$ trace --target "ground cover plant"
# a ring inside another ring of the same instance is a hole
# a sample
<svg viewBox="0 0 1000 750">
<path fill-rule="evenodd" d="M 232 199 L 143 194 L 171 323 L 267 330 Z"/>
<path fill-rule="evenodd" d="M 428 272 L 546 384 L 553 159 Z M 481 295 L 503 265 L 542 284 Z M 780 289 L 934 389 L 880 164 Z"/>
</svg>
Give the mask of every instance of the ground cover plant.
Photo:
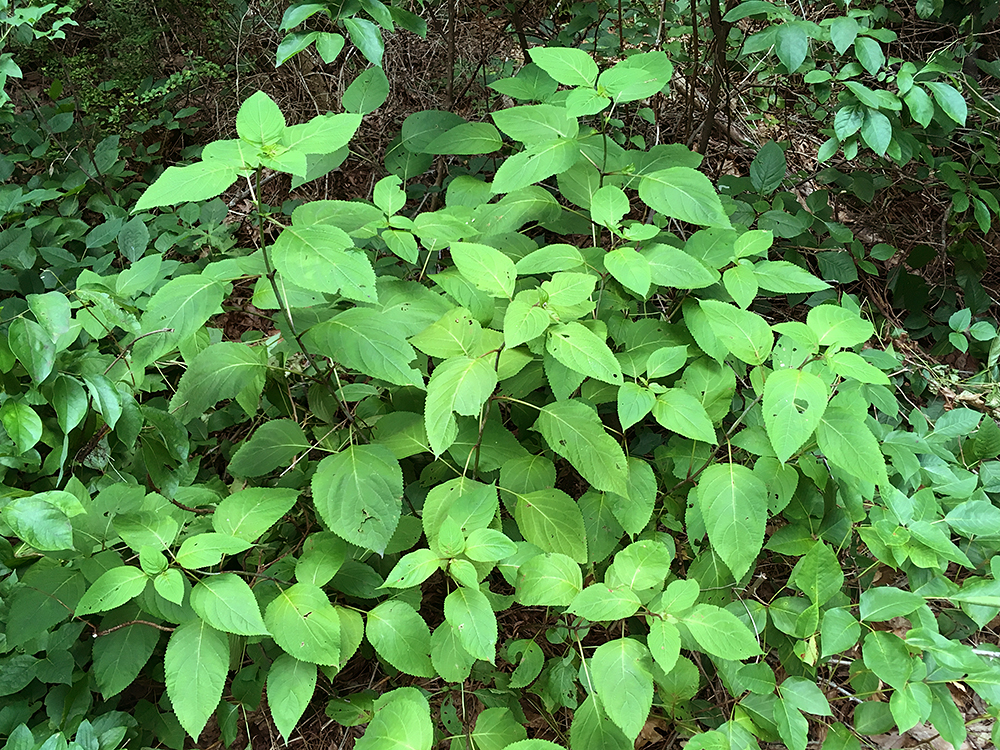
<svg viewBox="0 0 1000 750">
<path fill-rule="evenodd" d="M 110 135 L 70 156 L 50 156 L 85 127 L 70 100 L 5 114 L 0 261 L 3 265 L 0 542 L 0 734 L 7 750 L 189 745 L 211 735 L 227 746 L 265 738 L 258 716 L 285 742 L 320 711 L 360 748 L 626 748 L 679 738 L 696 748 L 859 748 L 890 732 L 917 732 L 957 748 L 1000 710 L 1000 667 L 990 629 L 999 612 L 1000 427 L 971 400 L 919 399 L 923 380 L 898 347 L 875 334 L 883 309 L 847 285 L 895 253 L 868 247 L 838 220 L 831 189 L 796 195 L 785 147 L 771 140 L 758 149 L 745 177 L 708 178 L 701 154 L 682 143 L 652 143 L 629 123 L 656 118 L 653 107 L 699 58 L 681 14 L 653 22 L 632 7 L 635 35 L 626 46 L 622 8 L 531 48 L 528 64 L 488 82 L 497 104 L 473 119 L 438 109 L 409 114 L 364 199 L 265 200 L 266 182 L 278 173 L 301 187 L 342 165 L 365 118 L 385 103 L 389 80 L 380 70 L 382 34 L 414 19 L 372 0 L 337 11 L 294 4 L 283 22 L 284 46 L 277 63 L 317 46 L 332 61 L 351 40 L 372 65 L 345 89 L 337 111 L 292 123 L 266 92 L 249 94 L 237 109 L 234 138 L 212 140 L 178 165 L 157 165 L 154 151 Z M 993 173 L 945 167 L 937 143 L 973 117 L 948 69 L 877 58 L 888 38 L 878 6 L 812 24 L 768 3 L 748 2 L 706 9 L 715 30 L 759 17 L 730 63 L 775 51 L 770 75 L 805 73 L 818 102 L 840 80 L 839 110 L 804 107 L 833 128 L 819 156 L 904 167 L 917 159 L 947 184 L 969 237 L 990 231 L 998 196 Z M 989 358 L 983 381 L 994 375 L 996 330 L 972 280 L 911 330 Z M 247 296 L 261 323 L 237 336 L 222 321 Z M 233 195 L 249 203 L 246 242 L 225 222 Z M 836 161 L 857 197 L 873 183 Z M 667 51 L 642 46 L 669 19 Z M 966 138 L 989 165 L 988 144 L 970 126 Z M 365 663 L 375 688 L 345 678 Z M 32 30 L 42 17 L 23 14 L 7 25 Z M 564 46 L 578 32 L 594 47 Z"/>
</svg>

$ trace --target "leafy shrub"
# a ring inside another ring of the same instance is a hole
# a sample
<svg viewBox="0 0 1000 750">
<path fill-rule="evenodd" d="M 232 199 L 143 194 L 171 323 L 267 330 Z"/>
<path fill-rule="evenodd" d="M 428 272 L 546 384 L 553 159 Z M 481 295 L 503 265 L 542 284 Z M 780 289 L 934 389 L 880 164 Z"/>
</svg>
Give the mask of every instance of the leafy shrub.
<svg viewBox="0 0 1000 750">
<path fill-rule="evenodd" d="M 775 236 L 791 238 L 822 221 L 781 191 L 785 159 L 771 147 L 721 195 L 698 169 L 702 157 L 677 144 L 630 150 L 613 123 L 619 110 L 661 92 L 673 73 L 665 53 L 638 53 L 603 70 L 580 49 L 535 49 L 532 64 L 492 87 L 520 102 L 475 123 L 438 111 L 410 116 L 369 201 L 313 201 L 278 211 L 262 203 L 260 180 L 265 168 L 306 180 L 322 174 L 349 143 L 372 100 L 357 90 L 347 111 L 288 126 L 275 102 L 259 92 L 242 104 L 235 139 L 208 144 L 194 164 L 168 168 L 137 198 L 130 219 L 114 201 L 88 200 L 107 220 L 90 231 L 55 211 L 36 222 L 19 211 L 66 195 L 12 193 L 7 213 L 22 221 L 5 247 L 27 273 L 53 244 L 85 250 L 118 245 L 9 303 L 6 347 L 1 348 L 4 493 L 0 501 L 3 574 L 2 733 L 26 749 L 49 735 L 104 749 L 121 743 L 118 703 L 136 680 L 166 684 L 164 699 L 134 704 L 139 723 L 173 748 L 199 736 L 213 713 L 231 742 L 238 704 L 253 710 L 265 698 L 278 731 L 287 739 L 325 679 L 332 681 L 364 644 L 399 681 L 388 693 L 336 697 L 325 711 L 344 725 L 367 724 L 361 746 L 430 748 L 442 736 L 416 677 L 446 686 L 474 682 L 485 709 L 466 730 L 479 746 L 528 750 L 553 744 L 526 737 L 522 701 L 527 692 L 549 712 L 571 710 L 570 747 L 631 746 L 651 716 L 671 719 L 700 747 L 754 747 L 760 740 L 805 749 L 811 721 L 824 724 L 829 747 L 859 747 L 858 737 L 928 722 L 958 747 L 966 729 L 947 684 L 961 681 L 995 708 L 1000 674 L 988 655 L 963 642 L 1000 612 L 995 556 L 1000 429 L 976 411 L 901 414 L 892 387 L 901 363 L 891 350 L 867 349 L 874 330 L 855 298 L 838 294 L 790 255 L 773 259 Z M 250 190 L 261 246 L 243 253 L 221 238 L 215 255 L 182 263 L 149 250 L 152 228 L 219 224 L 217 196 L 242 179 Z M 236 283 L 248 283 L 278 332 L 228 340 L 212 323 Z M 445 155 L 459 156 L 441 208 L 407 217 L 403 182 Z M 537 630 L 508 640 L 502 624 L 525 607 L 546 607 Z M 725 713 L 697 697 L 708 680 L 719 680 L 733 700 Z M 834 714 L 826 687 L 833 682 L 855 704 Z M 430 588 L 447 591 L 440 616 L 422 602 Z M 772 323 L 775 304 L 795 311 L 792 319 Z"/>
</svg>

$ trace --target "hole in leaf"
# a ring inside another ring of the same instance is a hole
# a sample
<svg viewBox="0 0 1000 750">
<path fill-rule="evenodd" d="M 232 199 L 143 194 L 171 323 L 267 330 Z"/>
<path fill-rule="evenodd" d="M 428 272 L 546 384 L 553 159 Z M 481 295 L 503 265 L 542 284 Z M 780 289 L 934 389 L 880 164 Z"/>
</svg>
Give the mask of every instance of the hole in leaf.
<svg viewBox="0 0 1000 750">
<path fill-rule="evenodd" d="M 804 400 L 796 397 L 793 401 L 793 405 L 800 414 L 806 411 L 809 407 L 809 403 Z"/>
</svg>

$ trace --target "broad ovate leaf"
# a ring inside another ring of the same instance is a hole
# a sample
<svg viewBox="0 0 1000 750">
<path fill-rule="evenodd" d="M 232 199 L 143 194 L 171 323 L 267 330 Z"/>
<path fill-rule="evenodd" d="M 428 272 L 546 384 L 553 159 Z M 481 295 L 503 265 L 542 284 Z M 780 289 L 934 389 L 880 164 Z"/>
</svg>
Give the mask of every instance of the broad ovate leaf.
<svg viewBox="0 0 1000 750">
<path fill-rule="evenodd" d="M 708 467 L 699 477 L 696 494 L 698 507 L 701 512 L 709 538 L 715 551 L 738 580 L 746 573 L 762 548 L 768 510 L 767 501 L 767 488 L 748 467 L 732 463 L 717 463 Z"/>
<path fill-rule="evenodd" d="M 828 386 L 816 375 L 796 369 L 787 369 L 774 371 L 765 382 L 762 406 L 766 432 L 779 461 L 785 462 L 812 437 L 824 414 L 830 394 Z"/>
<path fill-rule="evenodd" d="M 403 476 L 398 462 L 387 447 L 379 445 L 352 445 L 337 454 L 329 456 L 321 461 L 312 480 L 313 499 L 317 509 L 327 526 L 348 542 L 381 554 L 396 528 L 401 514 L 401 502 L 403 491 Z"/>
</svg>

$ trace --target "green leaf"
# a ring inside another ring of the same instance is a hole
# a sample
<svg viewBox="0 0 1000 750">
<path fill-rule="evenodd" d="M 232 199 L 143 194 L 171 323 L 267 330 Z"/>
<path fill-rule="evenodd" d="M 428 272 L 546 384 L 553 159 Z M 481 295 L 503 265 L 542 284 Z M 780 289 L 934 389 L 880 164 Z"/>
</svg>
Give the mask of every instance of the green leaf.
<svg viewBox="0 0 1000 750">
<path fill-rule="evenodd" d="M 545 332 L 552 323 L 552 316 L 535 300 L 531 299 L 530 292 L 523 296 L 519 294 L 507 307 L 504 317 L 503 329 L 505 346 L 510 349 L 535 338 Z"/>
<path fill-rule="evenodd" d="M 649 264 L 653 284 L 680 289 L 697 289 L 710 286 L 718 281 L 720 274 L 680 248 L 664 245 L 654 244 L 642 251 Z"/>
<path fill-rule="evenodd" d="M 820 345 L 844 348 L 849 348 L 865 342 L 874 334 L 874 328 L 872 324 L 853 311 L 831 304 L 823 304 L 811 309 L 807 316 L 807 325 L 816 333 Z"/>
<path fill-rule="evenodd" d="M 33 381 L 38 384 L 45 380 L 53 370 L 56 352 L 54 344 L 50 337 L 40 325 L 34 321 L 24 318 L 15 318 L 10 324 L 8 330 L 8 345 L 12 353 L 25 368 Z"/>
<path fill-rule="evenodd" d="M 665 428 L 686 437 L 711 444 L 718 444 L 714 427 L 702 403 L 682 388 L 669 388 L 657 396 L 652 412 L 657 422 Z"/>
<path fill-rule="evenodd" d="M 807 595 L 814 605 L 822 606 L 837 594 L 843 586 L 844 576 L 836 554 L 822 541 L 817 541 L 807 553 L 798 560 L 789 579 L 789 584 L 794 586 Z"/>
<path fill-rule="evenodd" d="M 781 184 L 786 174 L 787 166 L 783 149 L 772 140 L 767 142 L 760 150 L 753 160 L 750 167 L 750 175 L 751 183 L 756 191 L 761 195 L 768 195 L 775 191 Z"/>
<path fill-rule="evenodd" d="M 493 193 L 497 194 L 510 193 L 566 171 L 580 160 L 581 156 L 578 142 L 572 138 L 558 138 L 553 140 L 530 146 L 525 150 L 510 157 L 502 164 L 495 174 L 492 186 Z"/>
<path fill-rule="evenodd" d="M 599 79 L 599 88 L 618 103 L 634 101 L 650 97 L 658 93 L 668 84 L 673 72 L 673 65 L 662 50 L 631 55 L 604 72 Z"/>
<path fill-rule="evenodd" d="M 808 53 L 808 36 L 804 22 L 787 21 L 778 27 L 775 36 L 775 52 L 779 59 L 783 63 L 790 74 L 795 73 L 804 61 Z"/>
<path fill-rule="evenodd" d="M 564 307 L 574 306 L 589 300 L 595 289 L 598 277 L 587 273 L 565 272 L 560 272 L 553 275 L 552 279 L 542 283 L 541 288 L 548 297 L 549 306 Z"/>
<path fill-rule="evenodd" d="M 335 455 L 329 456 L 321 461 L 312 480 L 313 499 L 317 510 L 328 527 L 348 542 L 382 554 L 398 523 L 401 513 L 401 500 L 403 493 L 403 478 L 399 463 L 386 447 L 378 445 L 352 445 Z"/>
<path fill-rule="evenodd" d="M 275 659 L 267 673 L 267 703 L 276 727 L 286 743 L 289 736 L 303 714 L 314 694 L 317 676 L 317 665 L 297 660 L 287 654 L 282 654 Z"/>
<path fill-rule="evenodd" d="M 384 694 L 374 704 L 375 713 L 363 736 L 356 741 L 355 746 L 356 750 L 431 750 L 434 737 L 434 729 L 427 700 L 416 687 L 403 687 Z"/>
<path fill-rule="evenodd" d="M 217 565 L 225 555 L 241 553 L 251 546 L 251 542 L 247 540 L 226 534 L 208 532 L 190 536 L 184 540 L 175 557 L 175 562 L 182 567 L 188 569 L 195 569 Z"/>
<path fill-rule="evenodd" d="M 575 117 L 571 117 L 564 108 L 546 104 L 516 106 L 495 111 L 491 115 L 497 127 L 511 138 L 530 146 L 548 142 L 561 138 L 574 139 L 580 130 Z"/>
<path fill-rule="evenodd" d="M 149 576 L 139 568 L 130 566 L 118 566 L 104 572 L 91 586 L 76 605 L 76 616 L 111 610 L 124 604 L 140 594 L 145 589 Z"/>
<path fill-rule="evenodd" d="M 296 562 L 295 569 L 296 580 L 300 582 L 309 583 L 322 587 L 332 579 L 344 564 L 347 554 L 347 544 L 332 532 L 323 531 L 310 534 L 303 543 L 302 554 Z"/>
<path fill-rule="evenodd" d="M 841 407 L 828 407 L 816 432 L 816 437 L 819 448 L 832 464 L 852 475 L 876 484 L 881 484 L 887 481 L 885 464 L 878 442 L 862 419 L 857 415 Z"/>
<path fill-rule="evenodd" d="M 904 100 L 910 112 L 912 118 L 924 128 L 928 127 L 933 119 L 934 113 L 934 105 L 930 95 L 919 86 L 915 85 L 904 95 Z"/>
<path fill-rule="evenodd" d="M 330 357 L 344 365 L 368 375 L 398 385 L 412 385 L 422 389 L 424 385 L 421 373 L 409 365 L 417 355 L 401 332 L 394 329 L 386 316 L 371 308 L 356 307 L 343 312 L 331 319 L 313 327 L 304 334 L 306 347 L 319 354 Z"/>
<path fill-rule="evenodd" d="M 854 50 L 858 60 L 865 69 L 870 75 L 875 76 L 885 63 L 885 56 L 881 46 L 875 39 L 867 36 L 858 36 L 854 42 Z"/>
<path fill-rule="evenodd" d="M 93 641 L 93 672 L 98 688 L 105 700 L 118 694 L 133 682 L 152 654 L 160 638 L 160 631 L 151 627 L 139 625 L 132 625 L 109 632 Z M 105 617 L 100 623 L 103 631 L 133 619 L 128 613 L 128 607 Z M 132 609 L 133 616 L 137 610 Z"/>
<path fill-rule="evenodd" d="M 87 413 L 88 405 L 88 399 L 85 389 L 76 378 L 60 374 L 54 379 L 51 403 L 56 412 L 59 426 L 62 431 L 67 434 L 82 422 Z"/>
<path fill-rule="evenodd" d="M 493 529 L 486 528 L 484 529 L 476 529 L 469 533 L 467 537 L 464 553 L 470 560 L 481 562 L 496 562 L 512 555 L 516 550 L 516 544 L 501 532 Z"/>
<path fill-rule="evenodd" d="M 649 207 L 665 216 L 703 226 L 730 228 L 731 224 L 723 208 L 719 197 L 709 179 L 696 170 L 689 167 L 679 166 L 643 175 L 639 185 L 639 196 Z"/>
<path fill-rule="evenodd" d="M 580 563 L 587 563 L 586 532 L 581 511 L 576 503 L 569 495 L 555 488 L 534 491 L 518 496 L 515 515 L 519 530 L 526 540 L 544 551 L 563 554 Z"/>
<path fill-rule="evenodd" d="M 749 469 L 741 465 L 730 463 L 717 463 L 708 467 L 700 476 L 697 487 L 697 503 L 713 548 L 738 580 L 747 572 L 759 553 L 763 543 L 764 529 L 767 517 L 767 488 Z"/>
<path fill-rule="evenodd" d="M 850 378 L 865 383 L 888 386 L 890 385 L 890 379 L 882 371 L 870 364 L 859 355 L 851 351 L 837 351 L 830 355 L 827 359 L 833 372 L 843 378 Z"/>
<path fill-rule="evenodd" d="M 623 733 L 602 711 L 596 695 L 591 694 L 574 712 L 570 732 L 570 747 L 574 750 L 631 750 L 634 746 Z"/>
<path fill-rule="evenodd" d="M 498 633 L 496 617 L 487 597 L 479 590 L 462 586 L 449 594 L 444 601 L 444 612 L 446 620 L 456 629 L 459 640 L 469 654 L 492 664 L 495 662 L 496 644 Z"/>
<path fill-rule="evenodd" d="M 427 624 L 413 608 L 399 600 L 390 600 L 380 604 L 368 613 L 366 631 L 368 639 L 379 655 L 397 669 L 407 674 L 427 678 L 436 676 L 430 659 L 431 635 Z"/>
<path fill-rule="evenodd" d="M 591 674 L 596 692 L 609 716 L 631 742 L 637 738 L 648 717 L 653 697 L 652 661 L 648 648 L 633 638 L 622 638 L 604 643 L 595 650 L 592 659 Z"/>
<path fill-rule="evenodd" d="M 854 42 L 860 29 L 857 19 L 850 16 L 843 16 L 831 20 L 829 28 L 831 41 L 839 54 L 843 55 Z"/>
<path fill-rule="evenodd" d="M 863 591 L 860 598 L 860 617 L 862 621 L 869 622 L 887 621 L 895 617 L 904 617 L 910 614 L 925 603 L 924 597 L 919 594 L 890 586 L 876 586 Z"/>
<path fill-rule="evenodd" d="M 773 717 L 780 737 L 789 750 L 806 750 L 808 739 L 808 722 L 799 709 L 790 701 L 779 699 L 773 702 Z"/>
<path fill-rule="evenodd" d="M 658 617 L 648 617 L 649 631 L 647 638 L 648 647 L 654 660 L 667 675 L 672 670 L 677 661 L 681 646 L 680 632 L 674 624 Z"/>
<path fill-rule="evenodd" d="M 443 621 L 434 631 L 431 635 L 430 644 L 430 656 L 432 665 L 438 676 L 449 682 L 463 682 L 468 679 L 472 668 L 478 659 L 468 653 L 459 640 L 457 629 L 447 621 Z"/>
<path fill-rule="evenodd" d="M 266 422 L 260 426 L 248 440 L 243 443 L 230 460 L 228 470 L 232 475 L 240 477 L 253 477 L 265 475 L 280 467 L 288 466 L 297 454 L 308 451 L 311 446 L 302 428 L 294 421 L 287 419 L 274 419 Z"/>
<path fill-rule="evenodd" d="M 651 390 L 630 382 L 625 382 L 619 390 L 618 394 L 617 409 L 620 423 L 623 430 L 627 429 L 643 419 L 652 409 L 656 403 L 656 397 Z"/>
<path fill-rule="evenodd" d="M 703 651 L 715 657 L 731 660 L 739 660 L 756 656 L 762 653 L 756 637 L 745 624 L 729 611 L 713 605 L 705 604 L 697 604 L 692 609 L 677 617 L 688 629 Z"/>
<path fill-rule="evenodd" d="M 704 311 L 715 334 L 725 345 L 733 355 L 742 361 L 752 365 L 762 364 L 770 354 L 775 339 L 770 327 L 763 318 L 756 314 L 716 300 L 700 300 L 700 307 Z"/>
<path fill-rule="evenodd" d="M 727 269 L 723 274 L 723 283 L 727 291 L 740 308 L 744 309 L 748 308 L 758 294 L 759 288 L 752 267 L 748 262 Z"/>
<path fill-rule="evenodd" d="M 347 17 L 342 20 L 348 31 L 351 41 L 362 53 L 367 60 L 376 66 L 381 67 L 384 50 L 384 45 L 379 27 L 366 20 L 354 17 Z M 333 61 L 325 59 L 323 60 L 328 63 Z"/>
<path fill-rule="evenodd" d="M 196 273 L 172 279 L 159 289 L 149 301 L 141 321 L 143 334 L 152 334 L 135 342 L 133 349 L 133 367 L 147 364 L 172 349 L 195 333 L 213 315 L 221 311 L 221 304 L 226 292 L 226 286 L 221 282 Z"/>
<path fill-rule="evenodd" d="M 542 247 L 521 258 L 515 265 L 516 270 L 519 275 L 530 275 L 563 271 L 567 271 L 584 265 L 583 256 L 577 248 L 571 245 L 563 244 L 554 244 Z"/>
<path fill-rule="evenodd" d="M 285 127 L 284 118 L 276 103 L 263 91 L 257 91 L 242 104 L 237 114 L 236 125 L 239 137 L 254 144 L 269 145 L 277 143 L 280 139 Z"/>
<path fill-rule="evenodd" d="M 345 111 L 362 115 L 370 114 L 383 105 L 388 97 L 390 88 L 388 79 L 382 68 L 375 66 L 361 73 L 348 87 L 344 92 L 341 103 Z"/>
<path fill-rule="evenodd" d="M 132 219 L 123 226 L 117 237 L 117 245 L 123 256 L 133 263 L 143 256 L 148 246 L 150 237 L 148 229 L 142 218 L 137 216 Z"/>
<path fill-rule="evenodd" d="M 217 630 L 244 636 L 270 635 L 262 619 L 257 601 L 247 583 L 233 573 L 224 573 L 217 576 L 209 576 L 201 580 L 192 590 L 190 596 L 191 607 L 200 617 Z"/>
<path fill-rule="evenodd" d="M 507 649 L 508 659 L 512 662 L 520 653 L 521 659 L 511 676 L 509 686 L 512 690 L 525 687 L 535 680 L 541 672 L 545 662 L 545 656 L 540 647 L 533 641 L 526 641 L 522 640 L 510 644 Z"/>
<path fill-rule="evenodd" d="M 878 110 L 868 109 L 865 113 L 863 122 L 859 133 L 864 141 L 877 155 L 884 156 L 892 140 L 892 125 L 888 118 Z"/>
<path fill-rule="evenodd" d="M 279 44 L 276 53 L 275 64 L 278 68 L 289 59 L 300 52 L 311 44 L 318 37 L 319 32 L 295 32 L 285 36 Z"/>
<path fill-rule="evenodd" d="M 181 167 L 170 166 L 144 191 L 132 211 L 140 211 L 176 203 L 208 200 L 221 194 L 235 182 L 243 163 L 231 163 L 218 159 L 212 159 Z"/>
<path fill-rule="evenodd" d="M 829 284 L 817 278 L 807 271 L 792 263 L 785 261 L 759 261 L 753 267 L 754 275 L 760 288 L 773 292 L 789 294 L 814 292 L 829 288 Z"/>
<path fill-rule="evenodd" d="M 42 421 L 34 410 L 22 399 L 8 398 L 0 408 L 0 419 L 7 434 L 21 453 L 27 452 L 41 439 L 43 430 Z"/>
<path fill-rule="evenodd" d="M 192 619 L 179 625 L 170 636 L 164 658 L 164 669 L 167 694 L 178 720 L 187 733 L 196 741 L 219 702 L 229 669 L 229 644 L 227 636 L 199 619 Z"/>
<path fill-rule="evenodd" d="M 262 348 L 252 348 L 245 344 L 234 342 L 223 342 L 207 347 L 194 358 L 181 378 L 171 402 L 171 411 L 184 423 L 199 416 L 223 399 L 233 399 L 266 371 L 266 350 Z"/>
<path fill-rule="evenodd" d="M 568 400 L 547 405 L 541 411 L 534 427 L 543 437 L 552 450 L 569 461 L 591 485 L 598 489 L 622 495 L 628 495 L 628 465 L 623 451 L 619 444 L 605 432 L 603 423 L 592 409 L 580 401 Z"/>
<path fill-rule="evenodd" d="M 454 414 L 478 417 L 487 399 L 491 396 L 497 385 L 497 374 L 489 357 L 482 357 L 474 359 L 464 356 L 450 357 L 436 367 L 428 383 L 425 407 L 425 425 L 430 444 L 436 455 L 441 455 L 454 443 L 458 435 L 458 426 Z"/>
<path fill-rule="evenodd" d="M 582 576 L 580 565 L 569 556 L 558 553 L 546 553 L 533 557 L 521 564 L 517 571 L 515 600 L 528 606 L 552 606 L 563 607 L 568 606 L 582 589 Z"/>
<path fill-rule="evenodd" d="M 646 297 L 653 279 L 649 261 L 632 247 L 623 246 L 606 254 L 603 259 L 605 267 L 613 277 L 628 289 L 641 297 Z"/>
<path fill-rule="evenodd" d="M 640 600 L 632 590 L 623 584 L 613 587 L 607 583 L 595 583 L 583 589 L 573 600 L 566 610 L 592 622 L 623 620 L 628 618 L 635 614 L 641 605 Z"/>
<path fill-rule="evenodd" d="M 272 246 L 272 254 L 274 265 L 284 278 L 305 289 L 332 294 L 338 291 L 346 297 L 363 302 L 377 302 L 375 274 L 368 258 L 364 252 L 353 249 L 353 241 L 343 230 L 331 225 L 302 226 L 293 224 L 282 231 Z"/>
<path fill-rule="evenodd" d="M 223 499 L 216 508 L 212 518 L 213 527 L 217 532 L 251 542 L 256 540 L 280 520 L 294 505 L 300 493 L 296 490 L 283 488 L 259 487 L 245 489 L 234 493 Z"/>
<path fill-rule="evenodd" d="M 577 322 L 571 322 L 550 328 L 546 343 L 546 350 L 567 367 L 580 373 L 612 385 L 622 385 L 622 373 L 620 365 L 605 341 L 587 327 Z"/>
<path fill-rule="evenodd" d="M 616 554 L 613 563 L 606 572 L 605 581 L 614 585 L 620 583 L 634 590 L 648 589 L 663 583 L 670 573 L 670 565 L 673 559 L 672 551 L 661 542 L 652 540 L 641 540 L 631 544 Z"/>
<path fill-rule="evenodd" d="M 500 251 L 489 246 L 474 243 L 456 242 L 450 245 L 452 259 L 462 275 L 477 288 L 494 297 L 504 297 L 511 299 L 513 295 L 516 273 L 513 261 Z"/>
<path fill-rule="evenodd" d="M 593 87 L 597 80 L 598 72 L 598 67 L 589 54 L 579 49 L 535 47 L 530 52 L 532 61 L 559 83 L 569 86 L 582 86 Z"/>
<path fill-rule="evenodd" d="M 401 558 L 386 577 L 383 587 L 407 588 L 418 585 L 439 569 L 442 561 L 440 557 L 428 548 L 419 548 Z"/>
<path fill-rule="evenodd" d="M 592 221 L 612 229 L 618 226 L 623 216 L 629 212 L 630 204 L 627 196 L 622 189 L 614 185 L 604 185 L 592 194 L 590 209 Z"/>
<path fill-rule="evenodd" d="M 795 369 L 787 369 L 774 371 L 765 382 L 762 407 L 766 432 L 780 462 L 785 462 L 812 437 L 825 412 L 830 395 L 828 386 L 816 375 Z"/>
<path fill-rule="evenodd" d="M 510 709 L 502 707 L 494 707 L 482 711 L 476 719 L 475 727 L 471 734 L 472 741 L 476 750 L 503 750 L 514 743 L 526 738 L 526 729 L 515 717 Z"/>
<path fill-rule="evenodd" d="M 863 643 L 862 650 L 865 665 L 880 679 L 895 689 L 902 689 L 913 672 L 914 662 L 903 640 L 891 633 L 883 631 L 872 631 L 866 635 Z"/>
<path fill-rule="evenodd" d="M 501 136 L 494 126 L 488 123 L 462 123 L 439 135 L 423 148 L 423 153 L 435 154 L 474 155 L 492 153 L 500 149 L 503 144 Z"/>
<path fill-rule="evenodd" d="M 826 657 L 835 654 L 844 652 L 854 647 L 861 634 L 861 628 L 856 618 L 845 609 L 830 609 L 823 612 L 820 634 L 822 656 Z"/>
<path fill-rule="evenodd" d="M 928 82 L 924 84 L 931 90 L 935 100 L 948 117 L 960 125 L 964 126 L 967 118 L 968 110 L 966 103 L 960 92 L 950 85 L 942 82 Z"/>
<path fill-rule="evenodd" d="M 321 588 L 308 583 L 297 583 L 277 594 L 267 607 L 264 616 L 265 625 L 277 644 L 287 653 L 299 660 L 322 665 L 338 666 L 340 662 L 341 640 L 339 615 Z"/>
<path fill-rule="evenodd" d="M 311 156 L 332 157 L 342 153 L 346 159 L 346 146 L 357 130 L 361 122 L 361 115 L 349 113 L 331 114 L 317 116 L 305 123 L 286 128 L 282 141 L 285 146 Z M 308 181 L 325 173 L 325 171 L 312 177 L 311 171 L 303 178 Z M 343 162 L 343 157 L 334 165 L 327 169 L 331 169 Z M 298 219 L 297 212 L 293 216 L 293 224 Z M 315 164 L 323 164 L 322 160 L 317 159 Z"/>
</svg>

